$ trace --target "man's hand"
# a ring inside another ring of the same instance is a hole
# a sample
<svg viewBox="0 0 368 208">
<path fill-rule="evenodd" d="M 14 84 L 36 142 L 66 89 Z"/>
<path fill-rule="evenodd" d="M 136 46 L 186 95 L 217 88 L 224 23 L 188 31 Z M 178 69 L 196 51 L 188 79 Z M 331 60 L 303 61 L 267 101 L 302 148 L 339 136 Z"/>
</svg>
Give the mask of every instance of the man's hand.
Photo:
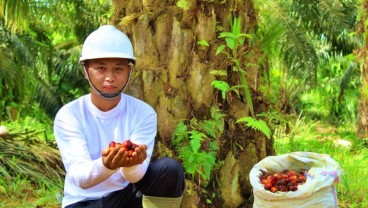
<svg viewBox="0 0 368 208">
<path fill-rule="evenodd" d="M 102 159 L 104 166 L 110 169 L 114 170 L 121 167 L 129 167 L 143 163 L 143 162 L 147 157 L 147 152 L 146 154 L 147 146 L 143 144 L 144 145 L 138 145 L 138 147 L 136 147 L 132 153 L 126 150 L 125 148 L 116 146 L 117 147 L 111 148 L 106 148 L 102 150 Z"/>
</svg>

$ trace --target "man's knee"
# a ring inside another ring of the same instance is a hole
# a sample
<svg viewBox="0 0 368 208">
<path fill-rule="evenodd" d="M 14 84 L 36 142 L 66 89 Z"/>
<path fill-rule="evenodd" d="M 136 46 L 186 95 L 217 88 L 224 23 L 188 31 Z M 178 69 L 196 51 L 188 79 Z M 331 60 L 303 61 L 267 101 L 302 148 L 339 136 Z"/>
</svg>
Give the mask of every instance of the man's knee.
<svg viewBox="0 0 368 208">
<path fill-rule="evenodd" d="M 177 160 L 170 158 L 164 157 L 166 158 L 161 158 L 153 162 L 149 167 L 145 176 L 141 181 L 136 184 L 139 190 L 141 190 L 143 194 L 150 196 L 156 196 L 177 197 L 181 196 L 185 188 L 185 177 L 183 169 L 181 164 Z"/>
<path fill-rule="evenodd" d="M 184 174 L 183 169 L 180 163 L 176 160 L 172 158 L 164 157 L 166 158 L 161 158 L 155 161 L 153 166 L 158 169 L 155 170 L 166 172 L 170 174 L 178 173 L 181 175 L 183 175 Z"/>
</svg>

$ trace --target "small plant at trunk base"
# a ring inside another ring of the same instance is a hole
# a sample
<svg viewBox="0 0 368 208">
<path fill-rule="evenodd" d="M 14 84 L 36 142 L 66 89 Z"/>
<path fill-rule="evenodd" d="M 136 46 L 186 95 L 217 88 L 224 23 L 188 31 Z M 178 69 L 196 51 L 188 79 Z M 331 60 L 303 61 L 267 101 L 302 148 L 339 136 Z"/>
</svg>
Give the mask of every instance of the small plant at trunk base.
<svg viewBox="0 0 368 208">
<path fill-rule="evenodd" d="M 241 88 L 243 86 L 235 86 L 231 87 L 227 82 L 219 80 L 214 80 L 211 84 L 213 87 L 221 92 L 222 98 L 224 100 L 226 100 L 226 96 L 229 91 L 234 91 L 239 97 L 239 93 L 237 89 L 237 88 Z M 227 72 L 224 70 L 211 70 L 211 72 L 210 73 L 216 76 L 227 76 Z"/>
<path fill-rule="evenodd" d="M 198 176 L 198 182 L 204 186 L 206 186 L 209 182 L 211 173 L 216 163 L 217 150 L 219 149 L 218 143 L 218 139 L 221 135 L 224 129 L 224 123 L 223 119 L 224 115 L 216 108 L 211 108 L 211 119 L 202 121 L 198 121 L 196 118 L 192 118 L 187 126 L 183 121 L 179 122 L 173 133 L 173 144 L 178 153 L 178 156 L 181 160 L 186 172 L 191 175 L 194 180 Z"/>
<path fill-rule="evenodd" d="M 231 28 L 231 32 L 221 32 L 218 38 L 223 38 L 227 44 L 220 45 L 216 51 L 216 55 L 222 54 L 226 54 L 226 59 L 230 62 L 228 67 L 230 67 L 232 72 L 234 72 L 238 74 L 240 86 L 232 87 L 225 82 L 218 83 L 218 81 L 211 82 L 214 87 L 222 92 L 223 99 L 226 95 L 226 93 L 237 88 L 243 89 L 244 96 L 247 104 L 248 104 L 251 114 L 254 118 L 254 111 L 253 104 L 248 82 L 246 78 L 246 72 L 243 67 L 244 65 L 241 60 L 247 53 L 244 46 L 245 38 L 251 39 L 252 35 L 244 33 L 241 33 L 241 19 L 234 17 L 230 23 Z M 226 87 L 225 83 L 228 85 Z"/>
</svg>

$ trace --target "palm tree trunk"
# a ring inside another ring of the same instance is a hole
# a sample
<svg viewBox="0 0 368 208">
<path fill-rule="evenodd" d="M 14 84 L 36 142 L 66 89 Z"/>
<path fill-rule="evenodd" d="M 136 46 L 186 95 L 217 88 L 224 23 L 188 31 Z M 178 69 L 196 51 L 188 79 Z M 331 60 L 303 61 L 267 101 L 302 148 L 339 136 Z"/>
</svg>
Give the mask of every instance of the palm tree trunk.
<svg viewBox="0 0 368 208">
<path fill-rule="evenodd" d="M 358 114 L 359 118 L 357 124 L 357 133 L 358 137 L 363 138 L 368 138 L 368 58 L 367 60 L 368 54 L 368 28 L 365 23 L 368 18 L 367 10 L 368 12 L 368 4 L 367 0 L 362 0 L 361 14 L 362 14 L 359 26 L 359 32 L 363 38 L 364 46 L 356 51 L 358 60 L 361 64 L 362 70 L 362 88 L 361 93 L 362 93 L 360 101 L 358 108 Z"/>
<path fill-rule="evenodd" d="M 219 103 L 218 94 L 210 84 L 216 78 L 209 72 L 222 65 L 224 61 L 223 57 L 214 55 L 219 44 L 225 44 L 217 38 L 221 27 L 226 31 L 230 31 L 229 16 L 234 15 L 242 18 L 243 33 L 252 33 L 256 28 L 257 22 L 252 0 L 219 2 L 188 0 L 177 2 L 168 0 L 156 1 L 138 1 L 134 0 L 124 1 L 113 0 L 115 9 L 112 21 L 132 39 L 137 59 L 134 75 L 127 92 L 144 100 L 154 107 L 158 114 L 158 135 L 157 142 L 170 149 L 172 134 L 179 121 L 194 118 L 208 119 L 211 106 L 219 106 L 226 115 L 225 124 L 225 133 L 221 138 L 220 151 L 218 155 L 218 161 L 223 161 L 227 165 L 213 174 L 213 183 L 205 189 L 213 189 L 208 193 L 215 193 L 217 197 L 216 207 L 237 207 L 241 204 L 244 204 L 251 194 L 251 187 L 248 176 L 253 165 L 268 155 L 273 154 L 273 142 L 262 135 L 237 124 L 236 120 L 244 116 L 250 116 L 249 108 L 244 98 L 234 95 Z M 254 54 L 245 60 L 248 64 L 246 68 L 247 80 L 252 93 L 252 97 L 255 114 L 266 111 L 269 105 L 260 98 L 257 86 L 259 81 L 258 76 L 258 48 L 250 47 L 247 42 L 244 47 Z M 186 196 L 186 207 L 195 207 L 205 202 L 205 197 L 188 192 L 188 187 L 193 187 L 188 180 Z M 229 82 L 238 83 L 239 77 L 228 75 Z M 210 47 L 201 47 L 197 42 L 203 40 L 209 43 Z M 237 193 L 233 193 L 234 186 L 229 186 L 233 180 L 237 180 Z M 157 154 L 164 155 L 163 151 Z M 220 181 L 218 185 L 216 181 Z"/>
</svg>

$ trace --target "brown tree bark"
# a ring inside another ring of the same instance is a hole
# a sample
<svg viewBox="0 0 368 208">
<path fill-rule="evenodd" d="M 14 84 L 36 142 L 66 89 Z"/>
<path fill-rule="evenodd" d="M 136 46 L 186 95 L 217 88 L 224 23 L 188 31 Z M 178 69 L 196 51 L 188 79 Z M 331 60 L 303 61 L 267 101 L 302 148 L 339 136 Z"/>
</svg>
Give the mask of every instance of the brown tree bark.
<svg viewBox="0 0 368 208">
<path fill-rule="evenodd" d="M 224 42 L 218 38 L 221 27 L 225 31 L 230 31 L 229 16 L 237 16 L 242 18 L 242 32 L 252 34 L 257 28 L 257 19 L 252 0 L 208 1 L 186 0 L 187 7 L 183 9 L 176 5 L 177 1 L 168 0 L 154 1 L 145 0 L 141 1 L 131 0 L 124 1 L 114 0 L 114 14 L 112 20 L 112 24 L 116 25 L 131 38 L 137 59 L 134 75 L 128 89 L 129 93 L 144 100 L 154 107 L 158 114 L 157 156 L 176 154 L 166 152 L 163 148 L 170 151 L 172 134 L 179 121 L 193 118 L 208 119 L 211 106 L 218 106 L 226 114 L 225 125 L 225 132 L 221 139 L 217 161 L 223 161 L 225 165 L 213 174 L 211 184 L 206 187 L 208 195 L 203 196 L 198 190 L 198 185 L 188 180 L 184 207 L 238 207 L 251 202 L 247 201 L 251 195 L 251 186 L 249 180 L 249 173 L 253 165 L 268 155 L 273 154 L 273 142 L 260 133 L 235 123 L 237 119 L 246 116 L 250 116 L 249 108 L 243 96 L 229 95 L 227 101 L 223 101 L 211 85 L 212 81 L 217 79 L 209 72 L 223 65 L 224 57 L 215 55 L 217 47 Z M 244 48 L 250 56 L 243 60 L 246 64 L 247 79 L 251 90 L 255 114 L 267 111 L 268 105 L 257 90 L 259 83 L 259 71 L 258 62 L 260 50 L 256 45 L 251 45 L 247 41 Z M 226 81 L 232 84 L 239 84 L 239 77 L 230 73 Z M 216 195 L 211 206 L 205 203 L 205 199 L 211 198 L 212 193 Z M 210 47 L 201 47 L 197 42 L 203 40 L 208 41 Z M 192 187 L 196 193 L 188 191 Z"/>
<path fill-rule="evenodd" d="M 368 138 L 368 58 L 367 60 L 368 54 L 368 27 L 366 23 L 368 16 L 367 12 L 368 10 L 368 4 L 367 0 L 363 0 L 362 3 L 361 14 L 361 18 L 358 31 L 363 38 L 364 43 L 363 47 L 355 51 L 357 55 L 357 60 L 361 63 L 362 83 L 361 97 L 358 108 L 358 114 L 357 129 L 357 133 L 358 137 L 363 138 Z"/>
</svg>

